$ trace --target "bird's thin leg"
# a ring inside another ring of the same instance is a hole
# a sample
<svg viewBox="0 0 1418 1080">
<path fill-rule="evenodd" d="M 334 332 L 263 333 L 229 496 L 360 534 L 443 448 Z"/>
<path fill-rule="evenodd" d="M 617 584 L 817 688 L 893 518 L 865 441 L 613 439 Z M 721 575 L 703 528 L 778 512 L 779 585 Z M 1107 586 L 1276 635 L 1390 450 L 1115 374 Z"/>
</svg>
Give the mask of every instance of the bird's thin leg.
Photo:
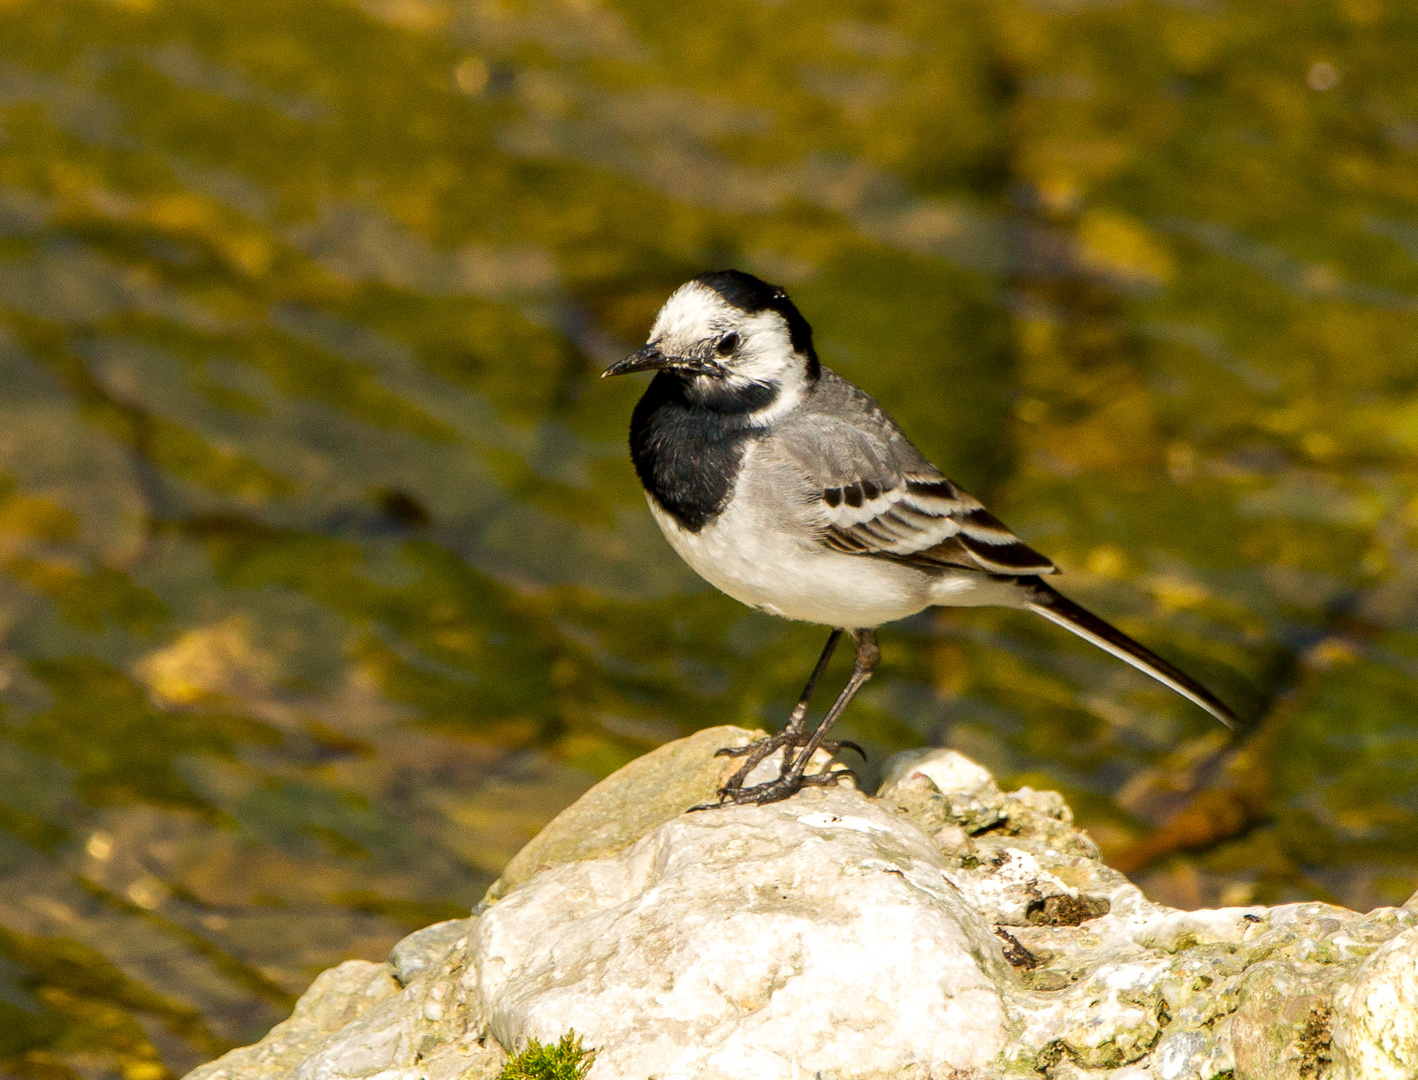
<svg viewBox="0 0 1418 1080">
<path fill-rule="evenodd" d="M 790 767 L 786 766 L 780 779 L 796 786 L 800 784 L 803 773 L 813 754 L 823 742 L 828 731 L 879 665 L 880 651 L 875 631 L 871 629 L 855 629 L 851 631 L 855 647 L 854 671 L 847 684 L 812 736 Z"/>
<path fill-rule="evenodd" d="M 745 763 L 725 783 L 721 791 L 733 791 L 741 788 L 743 781 L 762 760 L 780 748 L 784 748 L 784 769 L 788 767 L 791 750 L 801 745 L 807 712 L 816 687 L 830 660 L 833 655 L 843 633 L 842 629 L 834 629 L 828 639 L 813 671 L 783 731 L 743 747 L 724 748 L 716 752 L 716 756 L 746 756 Z"/>
<path fill-rule="evenodd" d="M 817 684 L 825 670 L 839 643 L 843 632 L 839 627 L 832 630 L 814 669 L 788 721 L 785 730 L 801 731 L 804 727 L 807 713 Z"/>
<path fill-rule="evenodd" d="M 836 783 L 850 774 L 842 770 L 831 771 L 805 776 L 804 771 L 816 749 L 843 745 L 825 739 L 827 731 L 836 721 L 861 687 L 871 676 L 880 661 L 880 652 L 874 630 L 859 629 L 851 631 L 856 651 L 853 674 L 822 722 L 791 763 L 786 763 L 778 779 L 749 788 L 721 789 L 719 806 L 772 803 L 789 797 L 805 786 L 824 786 Z M 709 809 L 708 805 L 693 809 Z"/>
</svg>

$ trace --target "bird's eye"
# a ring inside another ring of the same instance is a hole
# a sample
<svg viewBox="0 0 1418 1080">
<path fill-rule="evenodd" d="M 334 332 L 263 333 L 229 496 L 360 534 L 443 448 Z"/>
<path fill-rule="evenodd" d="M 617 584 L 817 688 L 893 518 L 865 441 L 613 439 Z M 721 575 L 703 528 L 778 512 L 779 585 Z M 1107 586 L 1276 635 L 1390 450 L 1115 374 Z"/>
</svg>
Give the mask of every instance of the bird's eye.
<svg viewBox="0 0 1418 1080">
<path fill-rule="evenodd" d="M 719 339 L 715 347 L 717 353 L 722 356 L 727 356 L 734 352 L 739 346 L 741 340 L 739 333 L 732 332 Z"/>
</svg>

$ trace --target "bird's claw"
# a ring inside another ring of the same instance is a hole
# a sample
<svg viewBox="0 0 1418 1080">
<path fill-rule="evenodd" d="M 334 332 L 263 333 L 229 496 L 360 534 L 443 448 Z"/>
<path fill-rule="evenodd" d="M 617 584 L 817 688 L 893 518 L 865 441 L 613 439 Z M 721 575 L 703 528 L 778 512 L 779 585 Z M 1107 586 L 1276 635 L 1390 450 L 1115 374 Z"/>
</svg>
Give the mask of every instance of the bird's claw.
<svg viewBox="0 0 1418 1080">
<path fill-rule="evenodd" d="M 726 747 L 716 750 L 714 756 L 719 757 L 723 756 L 732 757 L 743 756 L 750 753 L 763 742 L 768 740 L 758 740 L 738 747 Z"/>
<path fill-rule="evenodd" d="M 779 733 L 765 737 L 741 747 L 724 748 L 716 752 L 716 756 L 746 757 L 744 764 L 724 783 L 728 790 L 739 790 L 747 777 L 760 762 L 780 748 L 784 748 L 785 762 L 783 768 L 788 768 L 790 751 L 805 744 L 807 736 L 804 732 L 790 727 Z"/>
<path fill-rule="evenodd" d="M 774 780 L 748 788 L 733 788 L 726 786 L 718 789 L 719 802 L 694 805 L 689 812 L 708 810 L 741 805 L 764 805 L 789 798 L 804 787 L 836 785 L 849 778 L 856 785 L 859 781 L 855 773 L 847 769 L 833 769 L 827 771 L 788 778 L 781 776 Z"/>
<path fill-rule="evenodd" d="M 845 748 L 854 751 L 864 762 L 868 759 L 865 751 L 857 742 L 846 740 L 824 740 L 821 746 L 830 753 L 835 755 Z"/>
<path fill-rule="evenodd" d="M 854 771 L 844 768 L 828 769 L 823 772 L 802 776 L 800 782 L 802 786 L 834 786 L 849 778 L 855 787 L 860 787 L 860 779 Z"/>
<path fill-rule="evenodd" d="M 765 737 L 740 747 L 728 747 L 717 750 L 714 756 L 747 757 L 746 761 L 725 783 L 723 790 L 733 791 L 740 790 L 745 779 L 759 763 L 779 749 L 784 749 L 785 756 L 783 771 L 792 768 L 791 751 L 805 748 L 811 737 L 807 731 L 790 727 L 779 733 Z M 863 748 L 857 743 L 846 740 L 823 740 L 818 748 L 833 756 L 846 748 L 854 751 L 865 761 L 867 756 Z"/>
</svg>

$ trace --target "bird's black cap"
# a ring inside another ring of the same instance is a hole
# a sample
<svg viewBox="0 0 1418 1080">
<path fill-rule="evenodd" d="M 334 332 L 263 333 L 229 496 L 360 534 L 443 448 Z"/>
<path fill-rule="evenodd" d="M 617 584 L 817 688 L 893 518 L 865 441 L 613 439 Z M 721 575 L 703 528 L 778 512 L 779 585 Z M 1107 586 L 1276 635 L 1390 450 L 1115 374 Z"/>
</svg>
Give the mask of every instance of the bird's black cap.
<svg viewBox="0 0 1418 1080">
<path fill-rule="evenodd" d="M 813 344 L 811 327 L 789 298 L 782 287 L 770 284 L 748 273 L 731 269 L 702 274 L 695 278 L 695 282 L 713 290 L 731 305 L 751 314 L 767 310 L 775 311 L 786 320 L 793 349 L 808 358 L 810 371 L 815 374 L 818 368 L 818 361 Z"/>
</svg>

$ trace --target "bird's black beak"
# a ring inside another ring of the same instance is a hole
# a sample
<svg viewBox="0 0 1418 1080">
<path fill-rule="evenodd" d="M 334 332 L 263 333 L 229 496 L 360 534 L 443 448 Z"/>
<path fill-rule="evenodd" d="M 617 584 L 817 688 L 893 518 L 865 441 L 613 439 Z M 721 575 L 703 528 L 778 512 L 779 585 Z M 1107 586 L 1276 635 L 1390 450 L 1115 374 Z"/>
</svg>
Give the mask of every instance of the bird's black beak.
<svg viewBox="0 0 1418 1080">
<path fill-rule="evenodd" d="M 658 347 L 652 344 L 647 345 L 623 359 L 613 364 L 602 372 L 602 378 L 650 370 L 659 370 L 673 363 L 672 358 L 665 356 Z"/>
<path fill-rule="evenodd" d="M 693 356 L 672 356 L 664 354 L 656 344 L 648 344 L 641 349 L 603 371 L 601 377 L 607 377 L 652 370 L 671 370 L 686 375 L 703 375 L 718 378 L 726 376 L 725 367 L 709 358 Z"/>
</svg>

